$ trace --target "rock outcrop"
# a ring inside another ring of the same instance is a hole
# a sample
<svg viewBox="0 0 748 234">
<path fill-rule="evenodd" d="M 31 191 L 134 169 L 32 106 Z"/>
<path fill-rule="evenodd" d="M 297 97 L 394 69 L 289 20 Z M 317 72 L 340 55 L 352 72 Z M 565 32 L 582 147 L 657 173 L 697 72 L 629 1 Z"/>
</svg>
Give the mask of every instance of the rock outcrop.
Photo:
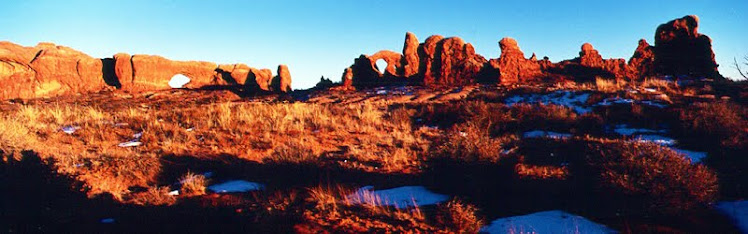
<svg viewBox="0 0 748 234">
<path fill-rule="evenodd" d="M 417 41 L 416 36 L 410 32 L 406 33 L 402 54 L 391 51 L 380 51 L 370 56 L 360 55 L 343 75 L 343 89 L 400 84 L 406 84 L 432 86 L 454 86 L 481 82 L 507 84 L 522 83 L 545 80 L 554 81 L 572 80 L 587 82 L 598 78 L 640 80 L 652 76 L 661 75 L 720 78 L 714 58 L 709 37 L 698 33 L 698 18 L 694 16 L 687 16 L 669 22 L 658 27 L 655 36 L 655 46 L 650 46 L 643 38 L 628 63 L 625 59 L 605 59 L 590 43 L 583 43 L 578 57 L 554 63 L 546 57 L 539 61 L 534 53 L 528 60 L 520 49 L 517 41 L 511 38 L 505 38 L 499 41 L 500 53 L 498 58 L 487 60 L 476 53 L 472 45 L 456 37 L 445 38 L 439 35 L 430 36 L 421 44 L 416 47 Z M 386 68 L 377 68 L 374 63 L 381 59 L 388 63 Z"/>
<path fill-rule="evenodd" d="M 218 65 L 214 63 L 197 61 L 173 61 L 159 56 L 149 55 L 131 55 L 124 53 L 115 54 L 112 58 L 93 58 L 83 53 L 70 48 L 49 43 L 40 43 L 34 47 L 25 47 L 8 42 L 0 42 L 0 99 L 48 97 L 69 94 L 94 92 L 110 89 L 121 89 L 132 92 L 136 92 L 171 88 L 167 85 L 171 78 L 178 74 L 189 77 L 190 81 L 185 87 L 193 88 L 219 85 L 242 87 L 254 87 L 258 90 L 281 92 L 290 92 L 291 76 L 286 65 L 279 66 L 278 89 L 271 89 L 272 72 L 268 69 L 255 69 L 243 64 Z"/>
<path fill-rule="evenodd" d="M 682 18 L 673 20 L 659 26 L 656 31 L 654 49 L 655 53 L 654 68 L 656 73 L 661 74 L 679 76 L 685 75 L 695 77 L 710 77 L 714 78 L 721 77 L 717 69 L 718 66 L 714 59 L 714 55 L 711 45 L 711 40 L 708 36 L 698 33 L 698 28 L 699 18 L 693 15 L 689 15 Z"/>
<path fill-rule="evenodd" d="M 104 76 L 102 60 L 94 58 L 70 48 L 49 43 L 40 43 L 34 47 L 25 47 L 3 41 L 0 45 L 0 84 L 2 88 L 0 99 L 21 98 L 52 96 L 68 93 L 88 92 L 101 90 L 108 86 Z"/>
<path fill-rule="evenodd" d="M 418 50 L 419 42 L 414 33 L 408 32 L 406 35 L 404 44 L 403 49 L 403 56 L 402 63 L 403 71 L 402 75 L 408 77 L 418 74 L 420 62 L 419 59 Z"/>
<path fill-rule="evenodd" d="M 541 70 L 541 64 L 537 62 L 535 55 L 530 59 L 526 59 L 518 44 L 515 39 L 507 37 L 499 41 L 499 45 L 501 52 L 498 59 L 491 59 L 489 62 L 490 66 L 498 72 L 498 76 L 494 79 L 488 78 L 490 80 L 503 84 L 510 84 L 520 82 L 525 82 L 531 80 L 540 78 L 543 74 Z"/>
</svg>

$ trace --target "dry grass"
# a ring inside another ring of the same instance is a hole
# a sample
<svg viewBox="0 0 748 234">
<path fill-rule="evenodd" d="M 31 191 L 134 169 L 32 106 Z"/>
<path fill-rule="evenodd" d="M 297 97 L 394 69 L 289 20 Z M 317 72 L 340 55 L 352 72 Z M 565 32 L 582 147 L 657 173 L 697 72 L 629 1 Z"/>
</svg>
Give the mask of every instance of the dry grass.
<svg viewBox="0 0 748 234">
<path fill-rule="evenodd" d="M 602 77 L 596 77 L 595 80 L 595 86 L 598 91 L 609 93 L 617 92 L 618 91 L 623 90 L 625 84 L 622 80 L 618 81 L 610 79 L 600 78 Z"/>
<path fill-rule="evenodd" d="M 181 186 L 180 191 L 180 195 L 189 196 L 197 196 L 206 194 L 206 187 L 208 182 L 204 175 L 192 173 L 193 172 L 189 172 L 179 179 Z"/>
</svg>

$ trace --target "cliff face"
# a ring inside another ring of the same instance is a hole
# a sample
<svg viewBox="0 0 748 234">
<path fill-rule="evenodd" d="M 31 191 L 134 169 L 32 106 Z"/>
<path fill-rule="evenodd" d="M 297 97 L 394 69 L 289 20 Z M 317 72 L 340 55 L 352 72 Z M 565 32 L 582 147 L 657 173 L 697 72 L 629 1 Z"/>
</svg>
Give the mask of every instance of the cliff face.
<svg viewBox="0 0 748 234">
<path fill-rule="evenodd" d="M 171 78 L 178 74 L 190 77 L 190 82 L 184 87 L 191 88 L 198 88 L 217 85 L 238 86 L 249 93 L 262 92 L 290 92 L 291 77 L 287 67 L 283 64 L 279 69 L 278 84 L 275 88 L 271 86 L 272 72 L 268 69 L 255 69 L 243 64 L 234 64 L 218 65 L 214 63 L 197 61 L 173 61 L 159 56 L 149 55 L 131 55 L 124 53 L 115 54 L 112 58 L 94 58 L 70 48 L 49 43 L 40 43 L 33 47 L 26 47 L 7 42 L 0 42 L 0 99 L 51 97 L 60 95 L 95 92 L 110 89 L 120 89 L 137 92 L 170 88 L 168 84 Z"/>
<path fill-rule="evenodd" d="M 655 35 L 655 46 L 650 46 L 643 38 L 627 63 L 625 59 L 605 59 L 590 43 L 583 43 L 579 57 L 554 63 L 545 58 L 539 61 L 534 54 L 529 58 L 522 52 L 517 41 L 511 38 L 505 38 L 499 41 L 500 53 L 498 58 L 486 60 L 483 56 L 476 54 L 472 45 L 457 37 L 445 38 L 439 35 L 430 36 L 422 44 L 417 44 L 417 38 L 413 33 L 407 32 L 402 54 L 391 51 L 381 51 L 371 55 L 361 55 L 343 75 L 344 90 L 358 88 L 397 84 L 405 84 L 431 86 L 449 86 L 469 84 L 478 82 L 507 84 L 522 83 L 546 79 L 588 81 L 598 77 L 632 80 L 640 80 L 650 76 L 660 75 L 723 78 L 718 72 L 709 37 L 698 33 L 698 18 L 694 16 L 687 16 L 661 25 L 657 29 Z M 378 60 L 384 60 L 387 64 L 387 68 L 379 68 L 375 65 Z"/>
</svg>

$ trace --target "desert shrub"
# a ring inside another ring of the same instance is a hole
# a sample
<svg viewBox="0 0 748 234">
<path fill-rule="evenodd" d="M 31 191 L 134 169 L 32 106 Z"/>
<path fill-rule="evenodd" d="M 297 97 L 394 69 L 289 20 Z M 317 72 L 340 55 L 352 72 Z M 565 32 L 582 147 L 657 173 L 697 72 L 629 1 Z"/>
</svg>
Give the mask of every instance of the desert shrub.
<svg viewBox="0 0 748 234">
<path fill-rule="evenodd" d="M 718 192 L 717 176 L 704 165 L 694 164 L 669 148 L 652 143 L 617 141 L 610 142 L 590 142 L 587 160 L 590 168 L 597 173 L 596 177 L 600 179 L 601 186 L 610 189 L 624 200 L 631 201 L 653 211 L 662 211 L 667 212 L 688 209 L 713 202 Z"/>
<path fill-rule="evenodd" d="M 442 226 L 449 227 L 453 230 L 456 230 L 460 233 L 478 233 L 485 222 L 476 215 L 478 210 L 474 205 L 467 204 L 455 199 L 445 204 L 439 206 L 439 213 L 437 216 L 437 220 Z"/>
<path fill-rule="evenodd" d="M 473 162 L 483 161 L 484 162 L 498 162 L 501 158 L 503 149 L 505 144 L 509 144 L 514 138 L 510 136 L 499 138 L 494 138 L 490 137 L 488 130 L 473 123 L 468 123 L 455 126 L 449 133 L 447 137 L 442 144 L 440 144 L 432 155 L 433 158 L 448 159 L 460 161 Z"/>
<path fill-rule="evenodd" d="M 193 172 L 188 172 L 180 179 L 181 185 L 181 194 L 187 196 L 193 196 L 204 195 L 206 192 L 206 188 L 207 180 L 204 175 L 192 173 Z"/>
<path fill-rule="evenodd" d="M 176 197 L 169 195 L 169 187 L 151 187 L 146 191 L 134 194 L 131 196 L 129 201 L 135 204 L 147 206 L 152 205 L 160 206 L 163 205 L 173 205 L 176 201 Z"/>
<path fill-rule="evenodd" d="M 316 159 L 313 149 L 309 146 L 301 143 L 295 142 L 290 142 L 292 143 L 282 145 L 275 148 L 273 152 L 269 157 L 263 160 L 267 162 L 282 163 L 289 163 L 294 164 L 307 163 L 312 161 Z"/>
<path fill-rule="evenodd" d="M 685 139 L 698 139 L 699 142 L 692 143 L 703 144 L 705 140 L 715 145 L 719 145 L 738 148 L 745 148 L 748 141 L 748 108 L 736 104 L 723 102 L 717 103 L 695 103 L 679 111 L 680 124 L 677 129 L 678 133 L 688 137 Z"/>
<path fill-rule="evenodd" d="M 621 85 L 614 80 L 602 78 L 600 77 L 596 77 L 595 80 L 595 85 L 597 89 L 598 90 L 604 92 L 615 92 L 619 90 L 621 90 Z"/>
</svg>

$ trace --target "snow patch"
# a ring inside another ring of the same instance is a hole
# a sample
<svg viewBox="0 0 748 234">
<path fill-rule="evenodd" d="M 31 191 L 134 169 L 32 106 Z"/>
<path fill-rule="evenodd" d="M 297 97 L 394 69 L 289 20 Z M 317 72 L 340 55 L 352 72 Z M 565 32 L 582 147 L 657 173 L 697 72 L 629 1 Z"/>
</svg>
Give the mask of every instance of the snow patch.
<svg viewBox="0 0 748 234">
<path fill-rule="evenodd" d="M 264 187 L 263 185 L 258 183 L 241 180 L 231 180 L 226 182 L 209 186 L 208 189 L 216 193 L 224 193 L 245 192 L 259 190 L 263 189 Z"/>
<path fill-rule="evenodd" d="M 701 152 L 691 151 L 672 147 L 670 148 L 678 153 L 682 154 L 688 158 L 690 158 L 692 163 L 696 163 L 701 162 L 701 160 L 707 156 L 707 153 L 705 152 Z"/>
<path fill-rule="evenodd" d="M 65 126 L 61 128 L 62 131 L 67 134 L 72 134 L 76 131 L 82 127 L 76 126 L 68 125 L 70 126 Z"/>
<path fill-rule="evenodd" d="M 536 130 L 534 131 L 529 131 L 524 133 L 523 136 L 525 138 L 538 138 L 543 137 L 547 138 L 560 139 L 570 138 L 573 134 L 565 133 L 560 133 L 548 131 Z"/>
<path fill-rule="evenodd" d="M 645 134 L 641 135 L 637 135 L 637 140 L 644 142 L 651 142 L 665 146 L 671 146 L 675 145 L 677 141 L 671 138 L 659 135 L 649 134 Z"/>
<path fill-rule="evenodd" d="M 546 105 L 553 104 L 572 108 L 576 112 L 580 114 L 588 113 L 592 111 L 590 107 L 585 107 L 585 104 L 589 98 L 589 93 L 574 94 L 574 92 L 566 91 L 554 91 L 556 92 L 545 94 L 517 95 L 505 99 L 505 104 L 510 107 L 519 103 L 540 103 Z"/>
<path fill-rule="evenodd" d="M 620 124 L 622 125 L 617 125 L 613 131 L 621 135 L 628 136 L 633 135 L 636 133 L 666 133 L 666 130 L 656 130 L 640 128 L 629 128 L 624 124 Z"/>
<path fill-rule="evenodd" d="M 383 190 L 373 190 L 373 186 L 366 186 L 361 188 L 355 193 L 347 196 L 346 199 L 355 204 L 371 203 L 372 202 L 379 205 L 386 206 L 393 206 L 400 209 L 416 206 L 433 205 L 446 201 L 449 197 L 446 195 L 434 193 L 422 186 L 406 186 Z"/>
<path fill-rule="evenodd" d="M 659 108 L 665 108 L 668 106 L 667 105 L 648 100 L 642 101 L 637 101 L 630 99 L 623 98 L 617 97 L 613 97 L 615 98 L 607 98 L 596 104 L 593 106 L 610 106 L 614 104 L 633 104 L 635 103 L 647 105 Z"/>
<path fill-rule="evenodd" d="M 168 83 L 168 85 L 172 88 L 181 88 L 185 85 L 190 82 L 190 78 L 182 74 L 175 74 Z"/>
<path fill-rule="evenodd" d="M 736 224 L 739 229 L 744 233 L 748 233 L 748 201 L 743 200 L 739 201 L 729 201 L 731 202 L 726 201 L 718 202 L 715 206 L 715 208 L 724 214 L 730 217 Z"/>
<path fill-rule="evenodd" d="M 529 214 L 527 215 L 502 218 L 495 220 L 489 225 L 482 228 L 480 232 L 485 232 L 494 234 L 497 233 L 615 233 L 615 231 L 603 225 L 591 221 L 583 217 L 575 215 L 559 210 L 553 210 Z"/>
</svg>

